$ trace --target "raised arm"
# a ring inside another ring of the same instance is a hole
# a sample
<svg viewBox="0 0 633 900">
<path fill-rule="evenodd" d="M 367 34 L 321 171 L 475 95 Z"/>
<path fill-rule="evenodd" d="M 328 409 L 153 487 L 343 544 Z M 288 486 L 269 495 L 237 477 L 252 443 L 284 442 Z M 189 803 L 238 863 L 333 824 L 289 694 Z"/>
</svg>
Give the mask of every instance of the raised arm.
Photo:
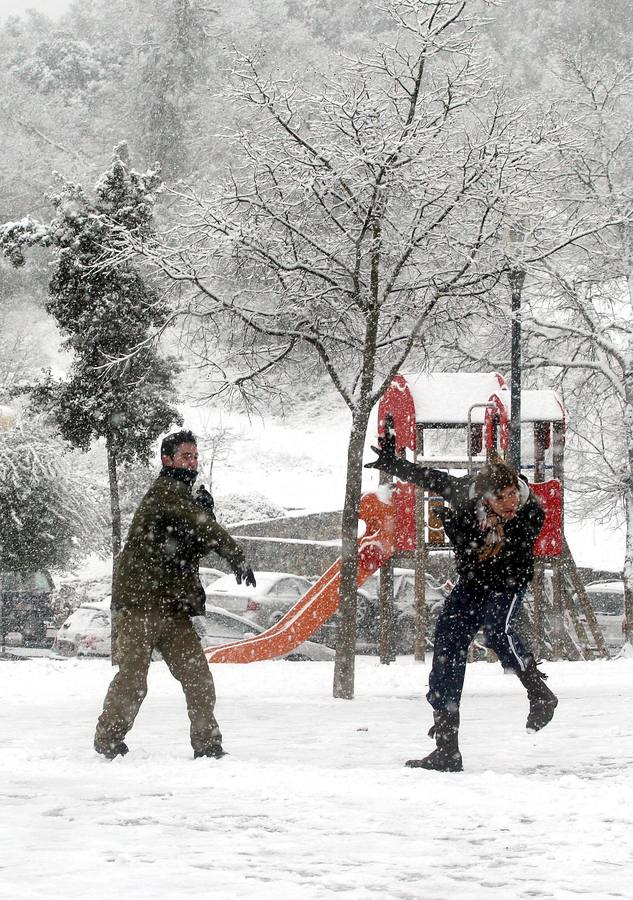
<svg viewBox="0 0 633 900">
<path fill-rule="evenodd" d="M 467 489 L 464 480 L 437 469 L 418 465 L 396 456 L 395 436 L 392 430 L 387 426 L 384 437 L 378 437 L 378 447 L 371 447 L 378 455 L 377 459 L 365 465 L 366 468 L 376 468 L 402 480 L 422 486 L 432 493 L 440 495 L 450 503 L 457 501 Z"/>
</svg>

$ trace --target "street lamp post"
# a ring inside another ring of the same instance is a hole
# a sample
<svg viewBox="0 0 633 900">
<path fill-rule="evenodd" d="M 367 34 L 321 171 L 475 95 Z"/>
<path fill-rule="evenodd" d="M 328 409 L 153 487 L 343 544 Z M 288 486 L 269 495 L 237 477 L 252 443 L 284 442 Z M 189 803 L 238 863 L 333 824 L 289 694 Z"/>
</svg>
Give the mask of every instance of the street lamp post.
<svg viewBox="0 0 633 900">
<path fill-rule="evenodd" d="M 522 289 L 525 279 L 525 271 L 521 269 L 512 269 L 508 275 L 511 291 L 511 365 L 510 378 L 511 400 L 508 446 L 508 462 L 516 471 L 520 472 L 521 462 L 521 390 L 522 386 L 521 329 L 521 299 Z"/>
</svg>

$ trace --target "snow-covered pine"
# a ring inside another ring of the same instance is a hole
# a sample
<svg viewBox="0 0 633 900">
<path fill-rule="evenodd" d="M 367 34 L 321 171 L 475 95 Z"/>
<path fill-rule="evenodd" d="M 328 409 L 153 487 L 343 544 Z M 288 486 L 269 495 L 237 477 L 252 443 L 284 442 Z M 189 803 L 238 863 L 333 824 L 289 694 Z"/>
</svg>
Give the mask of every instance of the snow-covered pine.
<svg viewBox="0 0 633 900">
<path fill-rule="evenodd" d="M 112 521 L 112 541 L 115 558 L 121 546 L 121 524 L 117 469 L 119 465 L 148 459 L 157 436 L 181 420 L 171 401 L 177 364 L 160 356 L 150 337 L 167 324 L 170 310 L 167 300 L 152 288 L 133 264 L 121 260 L 104 265 L 104 255 L 121 232 L 134 233 L 140 240 L 151 235 L 154 206 L 162 182 L 158 169 L 139 173 L 130 167 L 126 144 L 116 146 L 111 166 L 100 176 L 91 199 L 79 185 L 58 176 L 58 188 L 49 198 L 56 212 L 49 223 L 38 223 L 29 218 L 0 227 L 0 249 L 15 266 L 24 264 L 24 251 L 37 244 L 53 251 L 53 271 L 46 308 L 54 318 L 63 337 L 63 346 L 73 354 L 68 377 L 58 380 L 49 371 L 41 381 L 27 389 L 33 409 L 47 411 L 60 435 L 72 446 L 86 451 L 96 439 L 106 441 Z"/>
</svg>

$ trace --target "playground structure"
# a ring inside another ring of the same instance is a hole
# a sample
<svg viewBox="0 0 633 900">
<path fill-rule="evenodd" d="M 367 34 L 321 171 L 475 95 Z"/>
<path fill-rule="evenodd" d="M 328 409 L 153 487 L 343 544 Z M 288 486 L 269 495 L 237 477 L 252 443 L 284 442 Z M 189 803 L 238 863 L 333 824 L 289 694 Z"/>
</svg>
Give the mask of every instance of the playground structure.
<svg viewBox="0 0 633 900">
<path fill-rule="evenodd" d="M 536 561 L 530 613 L 536 653 L 575 659 L 610 655 L 565 539 L 563 524 L 565 411 L 552 390 L 524 390 L 521 399 L 521 422 L 531 438 L 522 472 L 530 475 L 530 486 L 545 508 L 546 519 L 535 544 Z M 378 410 L 378 434 L 383 435 L 388 414 L 392 418 L 397 450 L 419 464 L 471 475 L 484 464 L 494 450 L 503 457 L 508 448 L 510 393 L 502 376 L 497 373 L 455 373 L 401 374 L 395 376 L 380 400 Z M 413 564 L 415 575 L 416 659 L 424 659 L 428 635 L 425 576 L 430 553 L 449 550 L 436 510 L 444 499 L 428 495 L 424 489 L 408 483 L 388 484 L 393 479 L 381 473 L 381 489 L 363 496 L 358 517 L 365 522 L 365 534 L 359 539 L 358 586 L 380 569 L 380 658 L 389 663 L 392 659 L 393 567 Z M 340 560 L 333 564 L 308 592 L 273 626 L 259 636 L 205 650 L 208 661 L 244 663 L 283 655 L 308 638 L 336 612 L 339 602 Z M 453 440 L 450 454 L 428 455 L 425 449 L 440 432 L 465 433 L 461 455 L 455 453 Z"/>
</svg>

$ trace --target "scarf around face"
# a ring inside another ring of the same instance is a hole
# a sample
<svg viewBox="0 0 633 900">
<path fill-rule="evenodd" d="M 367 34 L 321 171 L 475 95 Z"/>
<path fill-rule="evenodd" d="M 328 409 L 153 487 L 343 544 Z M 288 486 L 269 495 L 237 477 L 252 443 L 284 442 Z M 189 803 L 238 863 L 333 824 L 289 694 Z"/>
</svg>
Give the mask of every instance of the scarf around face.
<svg viewBox="0 0 633 900">
<path fill-rule="evenodd" d="M 192 487 L 195 482 L 198 475 L 197 470 L 181 467 L 173 467 L 163 466 L 159 475 L 159 477 L 164 477 L 171 478 L 178 481 L 182 481 L 190 487 Z"/>
<path fill-rule="evenodd" d="M 486 505 L 482 499 L 477 504 L 476 510 L 479 527 L 484 536 L 484 546 L 479 552 L 479 558 L 481 562 L 499 555 L 505 539 L 504 527 L 501 518 L 495 515 Z"/>
</svg>

